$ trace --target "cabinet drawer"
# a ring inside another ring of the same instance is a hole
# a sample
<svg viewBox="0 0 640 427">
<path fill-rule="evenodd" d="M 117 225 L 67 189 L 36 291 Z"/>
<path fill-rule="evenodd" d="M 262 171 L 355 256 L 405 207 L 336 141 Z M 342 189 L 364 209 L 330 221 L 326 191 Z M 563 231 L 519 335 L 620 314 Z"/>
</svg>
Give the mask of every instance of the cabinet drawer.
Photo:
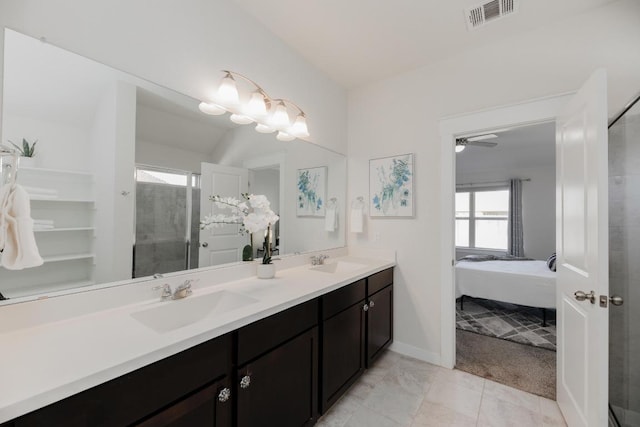
<svg viewBox="0 0 640 427">
<path fill-rule="evenodd" d="M 59 425 L 67 427 L 76 426 L 121 426 L 133 423 L 155 412 L 160 408 L 180 399 L 184 396 L 226 374 L 231 362 L 231 338 L 229 334 L 207 342 L 95 387 L 26 415 L 16 420 L 16 427 Z"/>
<path fill-rule="evenodd" d="M 248 325 L 238 330 L 238 364 L 242 365 L 260 355 L 270 350 L 301 333 L 317 325 L 318 319 L 318 300 L 314 299 Z"/>
<path fill-rule="evenodd" d="M 358 302 L 365 299 L 366 295 L 366 279 L 362 279 L 352 284 L 343 287 L 323 296 L 322 298 L 323 302 L 323 320 L 325 320 L 340 312 Z"/>
<path fill-rule="evenodd" d="M 368 279 L 368 284 L 367 295 L 372 295 L 387 286 L 393 284 L 393 268 L 387 269 L 372 275 Z"/>
</svg>

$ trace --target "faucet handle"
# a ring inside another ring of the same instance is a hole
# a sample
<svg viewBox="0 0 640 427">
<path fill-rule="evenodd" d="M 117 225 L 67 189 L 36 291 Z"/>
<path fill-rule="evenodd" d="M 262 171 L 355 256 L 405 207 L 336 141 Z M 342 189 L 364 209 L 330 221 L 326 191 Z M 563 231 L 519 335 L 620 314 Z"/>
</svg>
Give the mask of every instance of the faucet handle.
<svg viewBox="0 0 640 427">
<path fill-rule="evenodd" d="M 162 290 L 161 300 L 162 298 L 162 300 L 166 299 L 171 298 L 173 294 L 172 293 L 171 286 L 166 283 L 162 285 L 153 286 L 152 290 Z"/>
</svg>

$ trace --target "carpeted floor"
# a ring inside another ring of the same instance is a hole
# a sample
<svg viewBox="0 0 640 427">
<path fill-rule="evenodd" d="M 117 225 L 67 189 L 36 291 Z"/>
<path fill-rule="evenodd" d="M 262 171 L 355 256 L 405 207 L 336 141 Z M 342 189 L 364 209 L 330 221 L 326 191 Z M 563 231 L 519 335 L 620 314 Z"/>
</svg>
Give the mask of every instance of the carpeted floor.
<svg viewBox="0 0 640 427">
<path fill-rule="evenodd" d="M 464 297 L 464 310 L 461 310 L 459 300 L 456 304 L 456 328 L 464 330 L 512 341 L 519 343 L 556 351 L 556 315 L 555 310 L 547 310 L 547 326 L 542 328 L 542 314 L 541 309 L 477 298 Z"/>
<path fill-rule="evenodd" d="M 470 331 L 456 330 L 456 347 L 457 353 L 456 368 L 521 390 L 555 400 L 556 390 L 556 352 L 542 348 L 525 345 L 497 338 L 477 334 Z"/>
</svg>

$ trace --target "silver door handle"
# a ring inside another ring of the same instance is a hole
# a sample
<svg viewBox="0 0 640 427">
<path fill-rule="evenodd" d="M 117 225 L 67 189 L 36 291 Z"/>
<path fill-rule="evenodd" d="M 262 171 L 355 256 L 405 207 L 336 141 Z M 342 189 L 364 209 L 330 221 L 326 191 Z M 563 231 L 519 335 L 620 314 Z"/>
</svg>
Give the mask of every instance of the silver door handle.
<svg viewBox="0 0 640 427">
<path fill-rule="evenodd" d="M 208 243 L 206 242 L 204 242 L 200 245 L 205 248 L 208 247 Z"/>
<path fill-rule="evenodd" d="M 622 297 L 615 295 L 609 297 L 609 300 L 612 305 L 619 306 L 623 305 L 624 301 Z"/>
<path fill-rule="evenodd" d="M 576 291 L 574 294 L 575 299 L 579 301 L 584 301 L 588 299 L 591 303 L 591 304 L 595 304 L 596 298 L 595 293 L 593 290 L 588 293 L 586 293 L 582 291 Z"/>
</svg>

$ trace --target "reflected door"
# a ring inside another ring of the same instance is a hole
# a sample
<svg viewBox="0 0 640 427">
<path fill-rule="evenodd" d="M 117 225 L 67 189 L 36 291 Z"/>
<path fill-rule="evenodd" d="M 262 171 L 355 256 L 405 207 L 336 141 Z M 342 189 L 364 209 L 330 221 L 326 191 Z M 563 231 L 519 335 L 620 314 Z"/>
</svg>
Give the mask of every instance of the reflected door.
<svg viewBox="0 0 640 427">
<path fill-rule="evenodd" d="M 222 197 L 232 197 L 242 200 L 241 194 L 248 192 L 248 169 L 224 166 L 202 162 L 201 167 L 201 220 L 214 213 L 228 213 L 228 210 L 216 207 L 208 198 L 213 195 L 218 195 Z M 200 231 L 199 267 L 203 267 L 240 261 L 242 260 L 242 251 L 244 246 L 249 243 L 249 236 L 240 233 L 240 225 L 232 224 Z"/>
<path fill-rule="evenodd" d="M 558 116 L 556 122 L 556 148 L 557 170 L 556 200 L 557 218 L 556 246 L 557 252 L 558 366 L 557 401 L 569 426 L 603 426 L 607 425 L 608 337 L 608 308 L 600 304 L 600 296 L 608 297 L 608 220 L 607 109 L 606 74 L 604 70 L 597 70 Z"/>
</svg>

